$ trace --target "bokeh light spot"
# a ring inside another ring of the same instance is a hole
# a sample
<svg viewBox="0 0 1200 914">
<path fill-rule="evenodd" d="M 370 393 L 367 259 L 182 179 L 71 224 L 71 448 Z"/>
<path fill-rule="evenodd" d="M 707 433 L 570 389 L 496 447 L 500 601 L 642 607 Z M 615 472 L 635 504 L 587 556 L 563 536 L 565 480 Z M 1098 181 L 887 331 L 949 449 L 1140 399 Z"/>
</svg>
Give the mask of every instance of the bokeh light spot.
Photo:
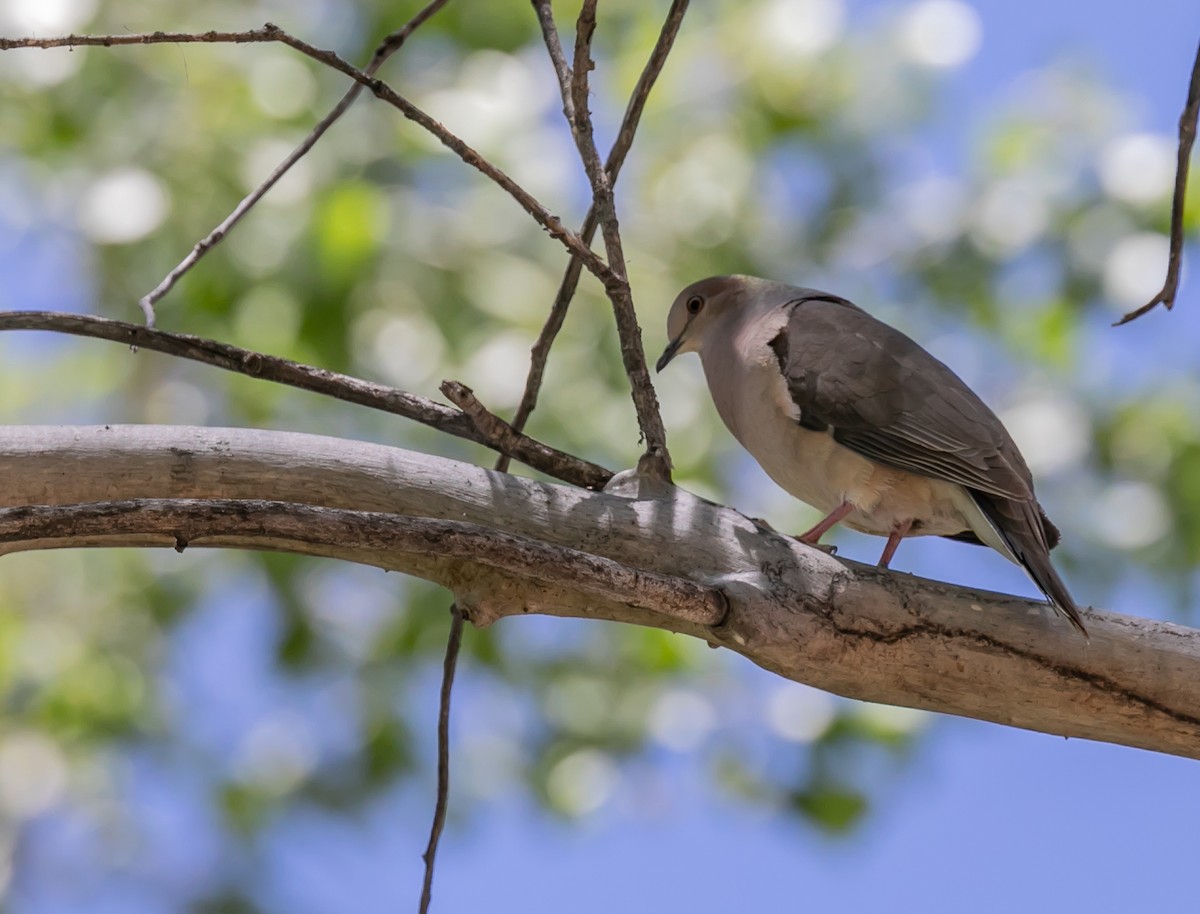
<svg viewBox="0 0 1200 914">
<path fill-rule="evenodd" d="M 716 715 L 710 702 L 702 696 L 692 691 L 675 689 L 663 692 L 652 706 L 648 720 L 648 727 L 654 739 L 668 748 L 678 751 L 687 751 L 697 748 L 716 725 Z"/>
<path fill-rule="evenodd" d="M 825 50 L 834 44 L 842 30 L 844 11 L 840 0 L 774 0 L 763 7 L 758 19 L 758 38 L 770 47 L 789 54 L 812 55 Z"/>
<path fill-rule="evenodd" d="M 549 774 L 546 787 L 549 800 L 559 810 L 569 815 L 581 816 L 596 811 L 609 799 L 616 785 L 617 771 L 612 759 L 605 753 L 590 748 L 570 754 L 554 765 Z"/>
<path fill-rule="evenodd" d="M 45 811 L 58 802 L 66 785 L 67 777 L 66 763 L 59 749 L 48 737 L 36 732 L 16 732 L 6 737 L 0 745 L 0 806 L 8 813 L 19 818 L 27 818 Z"/>
<path fill-rule="evenodd" d="M 98 178 L 84 193 L 79 209 L 78 220 L 81 228 L 91 239 L 99 243 L 120 244 L 138 240 L 156 229 L 167 215 L 169 202 L 166 190 L 155 176 L 142 169 L 128 168 L 111 172 Z"/>
<path fill-rule="evenodd" d="M 1127 236 L 1119 241 L 1114 247 L 1104 270 L 1104 287 L 1109 299 L 1118 311 L 1144 303 L 1158 292 L 1164 280 L 1169 250 L 1168 239 L 1159 233 L 1144 232 Z"/>
<path fill-rule="evenodd" d="M 291 56 L 279 54 L 265 54 L 253 63 L 249 74 L 251 95 L 256 105 L 266 114 L 272 117 L 285 119 L 304 113 L 312 104 L 316 95 L 316 84 L 313 75 L 305 65 Z"/>
<path fill-rule="evenodd" d="M 765 714 L 767 723 L 771 730 L 783 739 L 798 743 L 809 743 L 820 737 L 836 717 L 836 706 L 833 697 L 822 691 L 795 683 L 788 683 L 775 688 L 768 698 Z"/>
<path fill-rule="evenodd" d="M 95 13 L 98 0 L 7 0 L 0 8 L 0 23 L 11 27 L 16 31 L 40 35 L 73 31 L 87 23 Z"/>
<path fill-rule="evenodd" d="M 1100 539 L 1116 549 L 1127 550 L 1139 549 L 1153 544 L 1165 535 L 1170 523 L 1170 513 L 1161 493 L 1154 485 L 1141 481 L 1124 481 L 1109 486 L 1094 503 L 1092 528 Z"/>
<path fill-rule="evenodd" d="M 1103 148 L 1100 154 L 1098 167 L 1101 183 L 1105 191 L 1112 196 L 1133 204 L 1151 204 L 1165 198 L 1172 189 L 1175 171 L 1176 142 L 1164 136 L 1143 133 L 1120 137 Z"/>
<path fill-rule="evenodd" d="M 975 10 L 958 0 L 924 0 L 909 7 L 901 21 L 899 38 L 902 50 L 914 63 L 934 68 L 952 68 L 960 66 L 972 58 L 978 50 L 982 36 L 982 23 Z"/>
<path fill-rule="evenodd" d="M 1026 401 L 1004 411 L 1001 418 L 1005 426 L 1014 438 L 1034 475 L 1051 474 L 1077 464 L 1088 452 L 1091 439 L 1091 431 L 1087 413 L 1076 403 L 1063 397 L 1046 397 Z"/>
</svg>

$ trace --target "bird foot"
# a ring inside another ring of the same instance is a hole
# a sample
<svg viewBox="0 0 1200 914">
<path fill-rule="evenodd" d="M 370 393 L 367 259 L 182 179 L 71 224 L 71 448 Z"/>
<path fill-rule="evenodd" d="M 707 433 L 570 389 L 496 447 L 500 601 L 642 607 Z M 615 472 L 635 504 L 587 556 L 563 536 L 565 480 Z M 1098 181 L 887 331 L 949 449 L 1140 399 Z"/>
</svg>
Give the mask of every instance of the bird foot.
<svg viewBox="0 0 1200 914">
<path fill-rule="evenodd" d="M 761 531 L 793 539 L 805 545 L 819 550 L 831 556 L 837 554 L 837 545 L 824 544 L 806 539 L 807 534 L 794 535 L 781 533 L 764 519 L 751 517 L 748 519 Z"/>
</svg>

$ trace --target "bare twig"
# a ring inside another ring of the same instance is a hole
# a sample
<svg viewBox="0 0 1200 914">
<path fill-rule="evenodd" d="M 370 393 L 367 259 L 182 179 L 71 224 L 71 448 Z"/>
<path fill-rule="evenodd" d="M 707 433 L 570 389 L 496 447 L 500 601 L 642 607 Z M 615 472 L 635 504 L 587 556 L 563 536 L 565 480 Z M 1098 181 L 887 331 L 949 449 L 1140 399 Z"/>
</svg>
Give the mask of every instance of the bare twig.
<svg viewBox="0 0 1200 914">
<path fill-rule="evenodd" d="M 343 96 L 332 110 L 318 122 L 300 144 L 273 170 L 269 176 L 248 194 L 222 222 L 193 247 L 191 252 L 150 292 L 138 301 L 148 325 L 153 327 L 155 319 L 155 306 L 174 286 L 209 250 L 221 242 L 224 237 L 242 218 L 316 143 L 323 135 L 350 107 L 363 90 L 362 83 L 355 83 Z M 433 0 L 403 26 L 385 37 L 375 51 L 364 73 L 373 76 L 387 59 L 400 49 L 413 32 L 446 4 L 449 0 Z"/>
<path fill-rule="evenodd" d="M 589 74 L 595 67 L 590 55 L 592 41 L 596 26 L 596 14 L 597 0 L 583 0 L 576 25 L 575 44 L 569 93 L 576 121 L 582 132 L 591 133 L 590 112 L 588 108 L 589 84 Z M 591 178 L 592 173 L 598 174 L 611 194 L 611 187 L 601 169 L 598 150 L 593 140 L 587 143 L 587 153 L 581 152 L 587 160 L 585 166 Z"/>
<path fill-rule="evenodd" d="M 450 607 L 451 619 L 443 668 L 443 675 L 440 693 L 437 732 L 437 788 L 435 808 L 427 848 L 423 856 L 425 872 L 419 910 L 421 914 L 427 914 L 430 905 L 436 852 L 445 821 L 448 803 L 449 781 L 449 718 L 451 694 L 462 637 L 464 615 L 455 604 Z"/>
<path fill-rule="evenodd" d="M 414 31 L 447 4 L 448 0 L 432 0 L 403 26 L 386 36 L 375 50 L 372 59 L 365 72 L 373 75 L 388 58 L 401 48 Z"/>
<path fill-rule="evenodd" d="M 29 312 L 0 312 L 0 330 L 42 330 L 113 341 L 192 360 L 237 373 L 290 386 L 415 420 L 438 430 L 504 452 L 531 467 L 557 479 L 588 488 L 602 488 L 612 475 L 607 469 L 567 454 L 505 427 L 500 437 L 490 438 L 472 418 L 459 411 L 405 391 L 201 337 L 164 331 L 142 325 L 85 315 L 33 311 Z"/>
<path fill-rule="evenodd" d="M 574 132 L 575 115 L 573 108 L 573 96 L 569 89 L 561 91 L 561 87 L 569 86 L 572 78 L 569 65 L 566 61 L 549 0 L 533 0 L 533 6 L 543 33 L 545 43 L 559 82 L 563 105 L 563 115 Z"/>
<path fill-rule="evenodd" d="M 0 51 L 18 48 L 38 48 L 176 43 L 250 43 L 279 42 L 347 76 L 363 86 L 379 99 L 396 108 L 405 117 L 423 127 L 462 160 L 501 187 L 552 237 L 560 241 L 571 253 L 580 258 L 586 268 L 606 286 L 613 281 L 613 274 L 604 260 L 518 183 L 420 108 L 399 94 L 386 83 L 357 68 L 332 51 L 320 49 L 288 33 L 269 22 L 262 29 L 239 32 L 174 33 L 158 32 L 129 35 L 75 36 L 44 39 L 0 39 Z"/>
<path fill-rule="evenodd" d="M 728 602 L 721 590 L 682 578 L 646 571 L 602 556 L 469 522 L 253 499 L 161 499 L 147 498 L 68 505 L 35 505 L 0 509 L 0 544 L 38 542 L 41 549 L 58 540 L 60 545 L 103 545 L 103 539 L 150 535 L 160 537 L 178 551 L 191 547 L 227 545 L 305 551 L 304 547 L 335 548 L 340 556 L 385 561 L 384 554 L 425 556 L 441 562 L 457 561 L 498 570 L 525 579 L 553 585 L 567 585 L 583 593 L 661 614 L 691 624 L 717 626 L 728 613 Z"/>
<path fill-rule="evenodd" d="M 493 442 L 503 452 L 512 451 L 524 436 L 498 416 L 486 409 L 475 395 L 472 389 L 458 381 L 444 379 L 440 386 L 441 392 L 465 414 L 484 440 Z"/>
<path fill-rule="evenodd" d="M 689 0 L 672 0 L 658 39 L 631 95 L 628 105 L 606 165 L 611 181 L 615 181 L 631 145 L 648 97 L 671 51 L 689 4 Z"/>
<path fill-rule="evenodd" d="M 673 0 L 654 48 L 633 90 L 616 138 L 605 164 L 610 183 L 614 186 L 632 144 L 647 99 L 669 55 L 690 0 Z M 570 303 L 575 293 L 582 268 L 580 261 L 572 255 L 546 321 L 531 351 L 530 366 L 521 400 L 512 421 L 512 427 L 517 431 L 522 431 L 537 403 L 550 350 L 563 324 Z M 579 234 L 586 244 L 591 244 L 597 225 L 597 210 L 594 202 L 589 209 Z M 502 454 L 495 465 L 498 471 L 507 471 L 509 459 Z"/>
<path fill-rule="evenodd" d="M 22 38 L 12 39 L 0 38 L 0 50 L 68 48 L 92 46 L 110 47 L 128 45 L 145 45 L 167 43 L 269 43 L 280 41 L 274 26 L 267 25 L 262 29 L 239 32 L 223 32 L 212 30 L 201 33 L 168 32 L 136 33 L 116 35 L 72 35 L 44 38 Z"/>
<path fill-rule="evenodd" d="M 595 0 L 585 0 L 577 23 L 574 74 L 567 68 L 548 0 L 533 0 L 543 35 L 557 74 L 565 112 L 593 192 L 593 203 L 605 245 L 610 273 L 604 283 L 615 316 L 623 364 L 631 385 L 631 391 L 646 451 L 639 463 L 639 471 L 658 479 L 669 480 L 671 464 L 656 394 L 651 382 L 626 272 L 621 240 L 610 180 L 600 159 L 594 140 L 591 118 L 587 103 L 587 72 L 591 69 L 590 44 L 595 25 Z"/>
<path fill-rule="evenodd" d="M 1119 326 L 1134 320 L 1161 304 L 1168 310 L 1173 309 L 1179 284 L 1184 242 L 1184 209 L 1191 154 L 1197 131 L 1197 120 L 1200 115 L 1200 46 L 1198 46 L 1190 80 L 1188 96 L 1179 123 L 1179 136 L 1176 173 L 1172 205 L 1167 276 L 1162 289 L 1146 304 L 1125 315 L 1113 324 Z"/>
<path fill-rule="evenodd" d="M 418 123 L 467 164 L 475 168 L 507 192 L 553 237 L 557 239 L 581 259 L 589 270 L 607 286 L 614 279 L 611 268 L 573 232 L 568 229 L 535 198 L 509 176 L 433 118 L 382 81 L 369 76 L 331 51 L 319 49 L 287 33 L 269 23 L 265 28 L 272 30 L 281 42 L 343 73 L 363 85 L 378 98 L 398 109 L 404 117 Z"/>
</svg>

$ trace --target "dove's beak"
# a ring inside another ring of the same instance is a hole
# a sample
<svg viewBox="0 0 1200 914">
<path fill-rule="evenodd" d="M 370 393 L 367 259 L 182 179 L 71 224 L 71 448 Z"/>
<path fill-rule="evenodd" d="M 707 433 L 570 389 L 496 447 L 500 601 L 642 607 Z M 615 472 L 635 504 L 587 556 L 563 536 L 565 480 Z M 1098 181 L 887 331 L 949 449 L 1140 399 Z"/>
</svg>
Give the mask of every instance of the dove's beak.
<svg viewBox="0 0 1200 914">
<path fill-rule="evenodd" d="M 679 350 L 683 340 L 683 335 L 681 334 L 669 343 L 656 363 L 655 368 L 657 372 L 661 372 L 672 360 Z"/>
</svg>

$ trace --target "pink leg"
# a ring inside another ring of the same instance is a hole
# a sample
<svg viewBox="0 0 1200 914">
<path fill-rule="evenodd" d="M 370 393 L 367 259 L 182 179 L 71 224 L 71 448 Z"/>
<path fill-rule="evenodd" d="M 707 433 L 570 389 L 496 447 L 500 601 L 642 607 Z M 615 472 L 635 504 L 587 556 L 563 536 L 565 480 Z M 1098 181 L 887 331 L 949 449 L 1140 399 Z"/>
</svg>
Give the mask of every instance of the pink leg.
<svg viewBox="0 0 1200 914">
<path fill-rule="evenodd" d="M 897 525 L 890 533 L 882 555 L 877 567 L 887 568 L 896 551 L 901 540 L 909 531 L 912 526 L 912 521 L 908 520 Z"/>
<path fill-rule="evenodd" d="M 795 538 L 808 545 L 815 545 L 824 534 L 854 510 L 854 506 L 847 502 L 843 502 L 811 529 Z"/>
</svg>

